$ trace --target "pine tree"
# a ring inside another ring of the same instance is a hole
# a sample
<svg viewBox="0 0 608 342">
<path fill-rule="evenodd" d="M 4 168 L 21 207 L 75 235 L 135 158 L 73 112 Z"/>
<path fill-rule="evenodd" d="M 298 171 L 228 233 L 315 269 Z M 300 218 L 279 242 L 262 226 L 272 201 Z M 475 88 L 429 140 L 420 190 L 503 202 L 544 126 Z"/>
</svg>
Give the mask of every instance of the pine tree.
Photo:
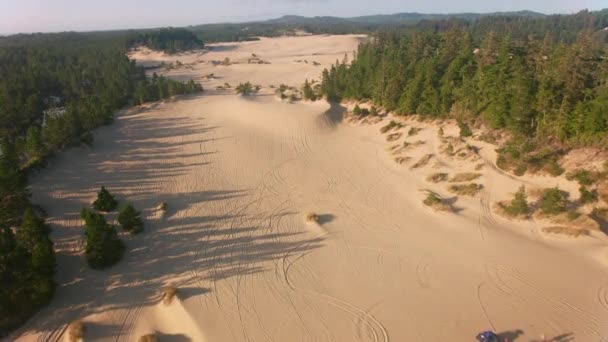
<svg viewBox="0 0 608 342">
<path fill-rule="evenodd" d="M 98 193 L 97 199 L 93 203 L 93 207 L 97 210 L 107 212 L 113 211 L 117 207 L 117 202 L 114 197 L 106 190 L 103 185 Z"/>
<path fill-rule="evenodd" d="M 19 168 L 19 161 L 13 144 L 8 139 L 4 139 L 0 147 L 0 227 L 5 226 L 10 227 L 17 223 L 23 209 L 28 202 L 28 192 L 26 188 L 26 180 Z"/>
<path fill-rule="evenodd" d="M 42 140 L 41 133 L 40 129 L 36 126 L 30 126 L 27 131 L 25 145 L 25 150 L 30 160 L 35 160 L 40 158 L 44 153 L 44 146 Z"/>
<path fill-rule="evenodd" d="M 93 212 L 83 208 L 81 212 L 81 217 L 85 223 L 85 227 L 86 245 L 85 250 L 88 264 L 93 268 L 99 269 L 109 267 L 117 263 L 122 257 L 125 249 L 124 245 L 118 236 L 115 227 L 107 223 L 103 215 Z"/>
<path fill-rule="evenodd" d="M 528 207 L 526 191 L 525 186 L 522 185 L 519 189 L 515 194 L 514 199 L 510 203 L 505 209 L 507 213 L 513 216 L 526 215 L 529 209 Z"/>
<path fill-rule="evenodd" d="M 134 207 L 130 204 L 126 204 L 120 211 L 118 217 L 118 221 L 121 225 L 124 230 L 128 231 L 132 234 L 137 234 L 143 231 L 143 222 L 141 218 L 140 213 L 134 209 Z"/>
<path fill-rule="evenodd" d="M 303 98 L 307 100 L 315 101 L 316 99 L 316 95 L 313 90 L 308 80 L 307 78 L 302 88 Z"/>
<path fill-rule="evenodd" d="M 539 207 L 544 214 L 551 215 L 555 215 L 565 211 L 564 195 L 563 195 L 561 190 L 557 187 L 554 188 L 546 189 L 543 194 L 540 200 Z"/>
</svg>

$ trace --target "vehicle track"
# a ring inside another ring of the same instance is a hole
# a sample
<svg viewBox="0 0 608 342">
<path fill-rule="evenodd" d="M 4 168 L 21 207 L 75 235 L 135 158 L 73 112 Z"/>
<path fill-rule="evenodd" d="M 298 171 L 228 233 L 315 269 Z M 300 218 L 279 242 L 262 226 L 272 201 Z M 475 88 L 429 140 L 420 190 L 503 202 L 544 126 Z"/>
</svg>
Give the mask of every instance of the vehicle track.
<svg viewBox="0 0 608 342">
<path fill-rule="evenodd" d="M 531 317 L 543 317 L 544 321 L 555 320 L 557 324 L 562 323 L 567 324 L 567 328 L 579 334 L 589 334 L 601 339 L 604 338 L 598 331 L 600 324 L 600 319 L 594 315 L 582 309 L 563 299 L 550 295 L 526 280 L 524 276 L 520 274 L 518 270 L 501 265 L 490 263 L 486 265 L 486 275 L 489 281 L 500 291 L 506 296 L 508 296 L 513 304 L 519 306 L 522 312 L 527 312 L 531 310 L 538 312 Z M 545 312 L 538 311 L 543 309 Z"/>
<path fill-rule="evenodd" d="M 330 295 L 320 293 L 315 291 L 302 289 L 294 285 L 289 278 L 289 270 L 295 263 L 308 254 L 305 252 L 296 257 L 292 261 L 288 261 L 288 255 L 283 260 L 283 273 L 285 282 L 292 290 L 307 296 L 313 297 L 322 300 L 327 304 L 331 305 L 353 316 L 354 322 L 360 321 L 364 326 L 368 328 L 372 335 L 374 342 L 389 342 L 389 336 L 385 327 L 372 315 L 368 312 L 346 301 Z"/>
</svg>

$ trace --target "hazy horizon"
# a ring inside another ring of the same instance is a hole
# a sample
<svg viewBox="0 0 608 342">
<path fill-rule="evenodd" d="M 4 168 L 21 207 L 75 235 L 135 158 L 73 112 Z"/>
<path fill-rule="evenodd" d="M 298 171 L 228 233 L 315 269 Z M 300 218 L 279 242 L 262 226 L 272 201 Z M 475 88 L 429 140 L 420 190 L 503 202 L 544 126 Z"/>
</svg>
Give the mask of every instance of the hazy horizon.
<svg viewBox="0 0 608 342">
<path fill-rule="evenodd" d="M 111 0 L 95 3 L 73 0 L 59 0 L 51 2 L 37 0 L 22 0 L 0 3 L 0 35 L 39 32 L 86 31 L 151 28 L 167 26 L 186 26 L 211 23 L 234 22 L 243 22 L 270 19 L 286 15 L 347 17 L 408 12 L 449 14 L 466 12 L 481 13 L 529 10 L 549 14 L 570 14 L 584 9 L 598 10 L 608 6 L 608 0 L 584 0 L 575 4 L 570 0 L 500 1 L 464 0 L 457 3 L 446 0 L 442 0 L 424 3 L 411 0 L 380 0 L 375 2 L 372 8 L 366 0 L 250 0 L 227 0 L 222 3 L 213 2 L 206 0 L 175 0 L 167 5 L 167 1 L 153 0 L 146 1 L 144 6 L 140 1 Z"/>
</svg>

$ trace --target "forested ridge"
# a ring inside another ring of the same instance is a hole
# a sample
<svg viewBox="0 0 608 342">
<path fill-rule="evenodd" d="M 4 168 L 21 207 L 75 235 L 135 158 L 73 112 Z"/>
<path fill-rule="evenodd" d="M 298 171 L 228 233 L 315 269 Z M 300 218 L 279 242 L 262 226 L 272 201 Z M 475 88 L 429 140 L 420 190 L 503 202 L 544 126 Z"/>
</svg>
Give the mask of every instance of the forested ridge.
<svg viewBox="0 0 608 342">
<path fill-rule="evenodd" d="M 64 33 L 23 35 L 0 38 L 0 192 L 0 285 L 0 337 L 18 325 L 51 299 L 55 288 L 54 280 L 55 258 L 48 226 L 44 223 L 43 210 L 32 205 L 29 200 L 30 194 L 27 184 L 27 171 L 40 166 L 52 153 L 69 146 L 92 142 L 91 130 L 112 122 L 114 113 L 124 106 L 163 99 L 173 96 L 202 90 L 201 86 L 191 81 L 184 83 L 156 76 L 146 77 L 145 72 L 126 56 L 130 35 L 111 33 Z"/>
<path fill-rule="evenodd" d="M 347 99 L 370 100 L 376 105 L 401 115 L 415 114 L 431 118 L 455 118 L 463 122 L 487 124 L 490 128 L 508 130 L 516 139 L 504 149 L 503 164 L 510 155 L 517 159 L 524 150 L 534 150 L 536 146 L 546 146 L 547 142 L 570 146 L 589 144 L 606 147 L 608 142 L 608 65 L 605 30 L 595 30 L 608 22 L 608 10 L 598 12 L 586 12 L 559 18 L 518 18 L 514 20 L 481 21 L 473 25 L 437 23 L 432 29 L 412 29 L 379 33 L 374 38 L 360 46 L 355 58 L 350 65 L 346 61 L 338 62 L 323 73 L 321 92 L 331 100 Z M 554 34 L 562 32 L 560 24 L 567 28 L 579 28 L 561 36 Z"/>
<path fill-rule="evenodd" d="M 196 36 L 192 31 L 182 28 L 163 28 L 139 34 L 137 37 L 131 40 L 130 45 L 139 44 L 145 45 L 151 49 L 171 53 L 176 53 L 182 51 L 201 48 L 204 46 L 203 41 Z"/>
</svg>

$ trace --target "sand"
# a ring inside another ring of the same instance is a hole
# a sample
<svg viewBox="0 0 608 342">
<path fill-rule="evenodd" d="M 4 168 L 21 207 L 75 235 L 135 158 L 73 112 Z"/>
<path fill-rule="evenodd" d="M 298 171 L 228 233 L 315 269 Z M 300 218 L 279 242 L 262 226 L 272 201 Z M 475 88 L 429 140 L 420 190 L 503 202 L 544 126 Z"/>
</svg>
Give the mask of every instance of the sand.
<svg viewBox="0 0 608 342">
<path fill-rule="evenodd" d="M 556 185 L 576 193 L 577 186 L 563 178 L 509 176 L 496 168 L 494 146 L 472 141 L 480 149 L 479 156 L 451 157 L 442 152 L 437 124 L 403 121 L 404 127 L 386 133 L 405 133 L 392 143 L 379 131 L 390 119 L 367 125 L 342 119 L 347 108 L 322 101 L 291 103 L 279 100 L 266 88 L 261 95 L 244 97 L 222 90 L 120 112 L 113 125 L 96 130 L 94 146 L 72 149 L 58 154 L 49 167 L 32 178 L 33 200 L 47 209 L 58 254 L 58 291 L 53 301 L 10 338 L 22 341 L 63 341 L 68 323 L 81 318 L 85 326 L 85 340 L 130 341 L 154 332 L 164 341 L 470 341 L 479 331 L 493 329 L 513 341 L 538 340 L 542 334 L 555 341 L 601 341 L 608 338 L 608 240 L 599 231 L 573 239 L 543 233 L 544 222 L 507 220 L 492 212 L 493 203 L 510 198 L 520 184 L 542 187 Z M 297 86 L 306 78 L 318 78 L 323 66 L 292 62 L 296 59 L 318 60 L 324 66 L 356 47 L 361 36 L 308 36 L 216 45 L 211 52 L 166 56 L 148 53 L 146 63 L 168 60 L 240 59 L 255 53 L 272 64 L 216 66 L 200 63 L 189 69 L 167 71 L 169 76 L 199 78 L 208 90 L 226 82 L 252 81 L 266 86 L 282 83 Z M 144 214 L 145 232 L 133 237 L 121 232 L 128 249 L 122 262 L 105 271 L 90 270 L 83 259 L 83 235 L 78 211 L 91 203 L 102 184 L 122 201 L 129 201 Z M 456 197 L 446 189 L 453 183 L 425 181 L 429 174 L 445 172 L 451 177 L 460 172 L 480 172 L 483 189 L 474 197 Z M 428 189 L 451 201 L 453 212 L 436 211 L 421 203 Z M 178 287 L 178 297 L 169 305 L 161 304 L 162 289 L 169 284 Z M 319 215 L 317 224 L 307 224 L 303 218 L 309 211 Z M 455 123 L 443 124 L 446 136 L 458 134 Z M 433 157 L 415 169 L 412 165 L 431 153 Z M 414 137 L 406 134 L 412 125 L 422 129 Z M 410 142 L 407 148 L 390 150 L 390 146 Z M 163 215 L 157 208 L 162 201 L 169 207 Z M 206 80 L 201 76 L 214 72 L 218 79 Z"/>
</svg>

